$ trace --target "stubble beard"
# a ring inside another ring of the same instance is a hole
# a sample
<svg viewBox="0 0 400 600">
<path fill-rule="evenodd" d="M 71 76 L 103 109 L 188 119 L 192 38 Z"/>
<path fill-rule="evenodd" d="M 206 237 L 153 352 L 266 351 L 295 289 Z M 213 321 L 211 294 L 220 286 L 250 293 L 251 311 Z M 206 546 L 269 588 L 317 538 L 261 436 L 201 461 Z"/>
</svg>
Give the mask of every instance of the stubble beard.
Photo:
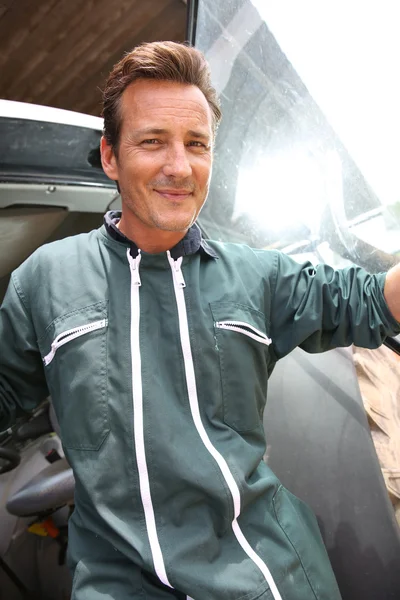
<svg viewBox="0 0 400 600">
<path fill-rule="evenodd" d="M 198 215 L 197 211 L 191 214 L 180 215 L 178 211 L 182 210 L 179 206 L 177 209 L 177 213 L 174 217 L 170 210 L 168 216 L 154 209 L 154 207 L 147 207 L 147 210 L 140 210 L 134 201 L 130 198 L 123 200 L 123 204 L 134 217 L 144 225 L 149 228 L 167 232 L 176 233 L 180 232 L 185 233 L 194 223 Z"/>
<path fill-rule="evenodd" d="M 138 207 L 136 202 L 132 199 L 131 195 L 125 193 L 125 190 L 121 189 L 121 197 L 123 203 L 131 214 L 145 226 L 163 231 L 174 233 L 185 233 L 194 223 L 197 219 L 200 212 L 203 207 L 208 195 L 208 188 L 203 201 L 199 210 L 194 210 L 192 214 L 179 215 L 180 207 L 176 208 L 177 212 L 176 216 L 172 215 L 172 210 L 168 211 L 171 215 L 169 218 L 161 212 L 157 211 L 155 206 L 150 203 L 148 205 L 144 202 Z M 144 210 L 139 210 L 141 205 Z"/>
</svg>

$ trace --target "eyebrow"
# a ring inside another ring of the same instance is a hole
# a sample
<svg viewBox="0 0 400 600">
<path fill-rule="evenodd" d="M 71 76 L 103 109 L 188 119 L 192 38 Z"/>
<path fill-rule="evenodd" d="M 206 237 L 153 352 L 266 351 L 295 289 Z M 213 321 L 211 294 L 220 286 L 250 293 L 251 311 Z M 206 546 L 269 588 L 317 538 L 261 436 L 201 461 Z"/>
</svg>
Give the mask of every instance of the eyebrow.
<svg viewBox="0 0 400 600">
<path fill-rule="evenodd" d="M 166 129 L 162 128 L 146 128 L 142 129 L 137 129 L 133 131 L 131 135 L 135 137 L 140 137 L 144 135 L 149 135 L 153 134 L 158 135 L 167 134 L 170 132 Z M 193 130 L 190 130 L 187 132 L 189 136 L 204 140 L 209 141 L 211 136 L 201 132 Z"/>
</svg>

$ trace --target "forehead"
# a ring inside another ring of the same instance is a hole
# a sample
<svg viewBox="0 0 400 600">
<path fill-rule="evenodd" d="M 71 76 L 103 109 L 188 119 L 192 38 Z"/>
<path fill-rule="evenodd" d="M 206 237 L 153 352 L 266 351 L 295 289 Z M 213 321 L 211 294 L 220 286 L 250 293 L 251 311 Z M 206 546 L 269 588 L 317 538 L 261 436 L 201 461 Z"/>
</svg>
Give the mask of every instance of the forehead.
<svg viewBox="0 0 400 600">
<path fill-rule="evenodd" d="M 123 93 L 121 100 L 121 112 L 122 130 L 126 126 L 133 127 L 152 126 L 157 127 L 179 122 L 183 125 L 187 124 L 188 128 L 201 127 L 208 130 L 212 130 L 212 113 L 205 96 L 197 86 L 165 81 L 140 79 L 129 85 Z"/>
</svg>

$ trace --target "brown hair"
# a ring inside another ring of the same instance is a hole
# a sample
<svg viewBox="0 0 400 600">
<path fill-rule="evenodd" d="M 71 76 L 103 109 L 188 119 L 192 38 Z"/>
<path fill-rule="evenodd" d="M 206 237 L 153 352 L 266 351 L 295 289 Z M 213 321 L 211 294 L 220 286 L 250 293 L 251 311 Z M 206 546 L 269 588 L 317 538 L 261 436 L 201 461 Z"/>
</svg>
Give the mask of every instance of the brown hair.
<svg viewBox="0 0 400 600">
<path fill-rule="evenodd" d="M 216 91 L 212 86 L 209 66 L 203 54 L 198 50 L 184 44 L 167 41 L 142 44 L 135 48 L 124 56 L 113 68 L 107 80 L 103 95 L 104 138 L 117 151 L 121 126 L 120 103 L 121 97 L 126 88 L 136 80 L 144 78 L 169 81 L 197 86 L 203 93 L 211 109 L 213 117 L 213 129 L 215 133 L 221 118 L 220 105 Z"/>
</svg>

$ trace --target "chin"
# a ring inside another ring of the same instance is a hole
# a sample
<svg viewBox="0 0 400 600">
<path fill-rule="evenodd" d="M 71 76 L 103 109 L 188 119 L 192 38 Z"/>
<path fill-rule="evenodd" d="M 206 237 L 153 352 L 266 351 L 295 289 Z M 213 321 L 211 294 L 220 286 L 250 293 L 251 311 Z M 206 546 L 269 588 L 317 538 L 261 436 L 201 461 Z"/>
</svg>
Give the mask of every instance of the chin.
<svg viewBox="0 0 400 600">
<path fill-rule="evenodd" d="M 164 231 L 167 231 L 177 233 L 179 232 L 184 233 L 193 225 L 193 221 L 186 224 L 169 224 L 158 228 Z"/>
<path fill-rule="evenodd" d="M 175 232 L 185 232 L 192 226 L 195 221 L 196 216 L 195 218 L 192 214 L 190 217 L 177 219 L 178 218 L 164 219 L 157 219 L 156 226 L 160 229 L 164 231 Z"/>
</svg>

